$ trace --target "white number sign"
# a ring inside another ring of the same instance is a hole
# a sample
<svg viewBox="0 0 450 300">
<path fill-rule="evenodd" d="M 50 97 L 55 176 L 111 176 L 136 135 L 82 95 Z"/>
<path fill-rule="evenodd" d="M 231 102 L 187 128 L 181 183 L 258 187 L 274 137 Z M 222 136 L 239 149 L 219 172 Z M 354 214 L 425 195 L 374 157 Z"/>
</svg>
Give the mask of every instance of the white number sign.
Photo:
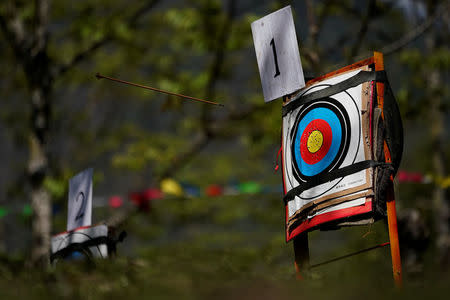
<svg viewBox="0 0 450 300">
<path fill-rule="evenodd" d="M 292 14 L 291 7 L 287 6 L 258 20 L 254 21 L 251 25 L 255 49 L 263 90 L 265 102 L 268 102 L 294 92 L 305 86 L 304 78 Z"/>
<path fill-rule="evenodd" d="M 92 217 L 92 184 L 93 170 L 94 169 L 90 168 L 81 172 L 69 180 L 69 187 L 68 210 L 67 227 L 67 231 L 69 231 L 82 226 L 90 226 Z"/>
</svg>

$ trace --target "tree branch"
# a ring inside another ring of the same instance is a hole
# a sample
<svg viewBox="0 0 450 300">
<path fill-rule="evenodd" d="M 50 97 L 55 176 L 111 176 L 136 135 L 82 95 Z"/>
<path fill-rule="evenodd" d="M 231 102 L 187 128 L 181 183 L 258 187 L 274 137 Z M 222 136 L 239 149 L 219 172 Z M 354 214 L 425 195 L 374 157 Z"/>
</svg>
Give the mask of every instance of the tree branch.
<svg viewBox="0 0 450 300">
<path fill-rule="evenodd" d="M 216 82 L 218 81 L 223 65 L 225 58 L 225 52 L 231 29 L 232 24 L 236 9 L 236 4 L 235 0 L 229 0 L 228 3 L 226 18 L 219 35 L 217 40 L 215 44 L 215 48 L 214 59 L 211 65 L 207 85 L 206 83 L 205 99 L 214 99 L 215 89 Z M 201 117 L 202 127 L 205 131 L 208 127 L 210 107 L 206 106 L 202 106 L 202 113 Z"/>
<path fill-rule="evenodd" d="M 308 36 L 306 39 L 307 42 L 310 46 L 312 51 L 306 51 L 305 53 L 312 65 L 314 70 L 317 71 L 319 66 L 320 60 L 319 54 L 317 50 L 317 41 L 319 30 L 315 14 L 315 10 L 314 5 L 312 0 L 306 0 L 306 8 L 308 24 L 309 25 Z"/>
<path fill-rule="evenodd" d="M 0 15 L 0 27 L 4 34 L 7 40 L 12 48 L 17 59 L 22 63 L 27 52 L 29 43 L 26 39 L 26 34 L 25 27 L 23 21 L 19 17 L 16 6 L 10 1 L 6 6 L 6 15 Z"/>
<path fill-rule="evenodd" d="M 307 18 L 309 27 L 307 40 L 309 40 L 311 44 L 314 44 L 317 40 L 319 29 L 317 21 L 315 14 L 315 10 L 313 1 L 311 0 L 306 0 L 306 6 Z"/>
<path fill-rule="evenodd" d="M 95 42 L 87 48 L 81 51 L 75 55 L 70 62 L 66 64 L 59 67 L 55 72 L 56 78 L 65 74 L 65 73 L 84 61 L 92 55 L 96 51 L 114 40 L 114 36 L 110 34 Z M 130 27 L 134 28 L 137 27 L 138 23 L 141 19 L 145 15 L 154 8 L 154 6 L 161 0 L 151 0 L 141 7 L 134 12 L 126 21 Z"/>
<path fill-rule="evenodd" d="M 225 58 L 225 52 L 230 33 L 232 24 L 236 9 L 236 0 L 229 0 L 228 4 L 226 20 L 222 27 L 221 31 L 216 43 L 215 50 L 214 59 L 210 69 L 210 73 L 205 94 L 206 99 L 210 99 L 214 98 L 216 83 L 220 77 L 221 72 Z M 214 136 L 214 135 L 210 130 L 210 122 L 209 117 L 210 107 L 205 105 L 202 109 L 202 115 L 201 119 L 202 123 L 202 133 L 194 141 L 191 146 L 187 151 L 181 153 L 173 160 L 173 164 L 158 177 L 161 179 L 167 177 L 175 172 L 193 158 L 197 153 L 203 149 Z"/>
<path fill-rule="evenodd" d="M 180 153 L 172 159 L 170 165 L 162 172 L 158 176 L 156 181 L 159 182 L 165 178 L 169 178 L 185 165 L 201 151 L 208 143 L 212 137 L 211 135 L 198 134 L 187 150 Z"/>
<path fill-rule="evenodd" d="M 308 35 L 305 42 L 309 45 L 309 49 L 305 47 L 302 51 L 303 55 L 311 64 L 313 69 L 315 73 L 320 73 L 321 67 L 321 54 L 325 52 L 323 52 L 318 45 L 318 38 L 321 31 L 326 18 L 328 16 L 329 10 L 333 5 L 335 0 L 327 0 L 323 3 L 323 7 L 317 15 L 315 15 L 315 10 L 314 1 L 310 0 L 306 0 L 307 17 L 309 26 Z"/>
<path fill-rule="evenodd" d="M 36 56 L 39 52 L 43 51 L 46 46 L 47 38 L 47 27 L 49 20 L 49 0 L 36 0 L 35 3 L 34 29 L 33 44 L 31 51 L 31 56 Z"/>
<path fill-rule="evenodd" d="M 173 158 L 171 164 L 157 176 L 155 182 L 160 182 L 161 180 L 172 176 L 196 156 L 216 135 L 211 129 L 211 125 L 209 121 L 209 108 L 205 105 L 202 109 L 202 124 L 201 131 L 196 137 L 187 150 L 179 153 Z M 236 0 L 230 0 L 227 13 L 227 18 L 218 37 L 215 49 L 214 59 L 211 65 L 209 78 L 206 86 L 205 95 L 208 100 L 214 97 L 216 83 L 219 78 L 224 60 L 227 41 L 229 37 L 230 29 L 235 14 Z M 117 227 L 127 220 L 136 210 L 135 209 L 119 216 L 112 216 L 106 223 Z"/>
<path fill-rule="evenodd" d="M 158 176 L 156 181 L 158 182 L 165 178 L 171 177 L 175 173 L 198 154 L 211 140 L 218 136 L 222 135 L 222 132 L 230 122 L 240 121 L 248 117 L 252 114 L 262 110 L 267 109 L 268 106 L 264 104 L 256 104 L 245 110 L 230 112 L 227 117 L 219 121 L 214 122 L 208 125 L 208 129 L 205 131 L 209 134 L 199 134 L 194 140 L 190 146 L 188 150 L 181 152 L 175 157 L 173 158 L 171 163 L 169 167 L 165 170 Z"/>
<path fill-rule="evenodd" d="M 207 135 L 201 134 L 197 135 L 187 150 L 180 153 L 172 159 L 171 164 L 156 177 L 155 182 L 158 183 L 165 178 L 171 177 L 198 154 L 202 150 L 207 146 L 210 141 L 216 137 L 223 136 L 223 133 L 229 123 L 235 121 L 243 120 L 253 113 L 267 108 L 267 105 L 261 104 L 263 105 L 255 105 L 246 110 L 234 112 L 230 112 L 225 119 L 223 119 L 212 124 L 210 129 L 208 129 L 209 134 Z M 124 224 L 128 218 L 137 213 L 137 209 L 134 207 L 128 207 L 110 217 L 105 223 L 109 226 L 118 227 Z"/>
<path fill-rule="evenodd" d="M 55 73 L 55 78 L 57 78 L 65 74 L 65 73 L 73 68 L 88 58 L 97 50 L 104 46 L 108 43 L 111 42 L 112 38 L 110 36 L 106 36 L 100 40 L 95 42 L 86 49 L 80 52 L 74 56 L 70 62 L 66 64 L 61 66 Z"/>
<path fill-rule="evenodd" d="M 361 23 L 360 29 L 357 36 L 355 43 L 354 42 L 352 49 L 351 47 L 349 58 L 349 63 L 357 54 L 361 46 L 362 42 L 364 38 L 367 33 L 369 24 L 374 13 L 376 2 L 375 0 L 370 0 L 367 7 L 367 11 L 365 15 L 363 17 Z"/>
<path fill-rule="evenodd" d="M 386 56 L 391 54 L 403 48 L 416 39 L 420 36 L 431 27 L 434 23 L 436 21 L 444 15 L 444 14 L 449 12 L 450 2 L 447 2 L 447 4 L 444 3 L 439 7 L 435 10 L 434 14 L 421 24 L 406 34 L 401 38 L 386 46 L 382 48 L 381 52 Z"/>
</svg>

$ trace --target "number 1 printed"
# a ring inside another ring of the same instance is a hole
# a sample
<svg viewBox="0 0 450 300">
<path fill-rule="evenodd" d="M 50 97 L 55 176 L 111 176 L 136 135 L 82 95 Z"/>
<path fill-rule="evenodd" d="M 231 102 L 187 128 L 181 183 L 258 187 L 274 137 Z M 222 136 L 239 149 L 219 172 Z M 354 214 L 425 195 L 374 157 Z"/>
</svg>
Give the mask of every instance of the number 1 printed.
<svg viewBox="0 0 450 300">
<path fill-rule="evenodd" d="M 274 78 L 280 75 L 280 72 L 278 64 L 276 49 L 274 38 L 273 37 L 270 43 L 270 44 L 272 47 L 274 57 L 276 73 L 275 72 Z"/>
</svg>

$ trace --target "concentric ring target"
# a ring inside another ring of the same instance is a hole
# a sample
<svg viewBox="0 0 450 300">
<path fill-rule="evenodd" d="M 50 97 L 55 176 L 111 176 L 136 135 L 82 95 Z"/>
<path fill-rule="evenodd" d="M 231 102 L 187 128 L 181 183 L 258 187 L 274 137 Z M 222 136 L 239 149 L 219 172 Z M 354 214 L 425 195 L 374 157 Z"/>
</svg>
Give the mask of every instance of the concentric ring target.
<svg viewBox="0 0 450 300">
<path fill-rule="evenodd" d="M 286 186 L 288 190 L 332 170 L 344 167 L 365 159 L 364 153 L 361 149 L 364 141 L 362 135 L 362 121 L 361 100 L 357 98 L 358 92 L 351 92 L 346 90 L 329 97 L 320 99 L 300 106 L 287 113 L 283 118 L 283 157 Z M 345 178 L 342 177 L 320 185 L 320 188 L 312 188 L 304 191 L 297 197 L 303 200 L 310 200 L 325 195 L 334 189 Z M 330 84 L 317 84 L 304 91 L 303 95 L 331 86 Z"/>
<path fill-rule="evenodd" d="M 341 165 L 348 150 L 350 142 L 351 126 L 349 117 L 343 105 L 333 98 L 326 98 L 303 106 L 298 112 L 291 135 L 291 153 L 294 166 L 294 175 L 297 180 L 301 182 L 307 181 L 310 177 L 327 172 Z"/>
</svg>

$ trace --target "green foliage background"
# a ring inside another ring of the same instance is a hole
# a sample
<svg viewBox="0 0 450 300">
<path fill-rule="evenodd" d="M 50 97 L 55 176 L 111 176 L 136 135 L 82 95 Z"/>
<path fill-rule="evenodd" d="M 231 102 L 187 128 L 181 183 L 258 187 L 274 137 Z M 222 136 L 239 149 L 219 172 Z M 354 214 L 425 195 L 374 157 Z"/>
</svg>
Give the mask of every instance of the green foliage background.
<svg viewBox="0 0 450 300">
<path fill-rule="evenodd" d="M 263 103 L 250 28 L 251 22 L 287 4 L 293 5 L 303 67 L 307 76 L 316 76 L 365 57 L 400 39 L 432 16 L 433 8 L 448 9 L 444 1 L 418 1 L 414 15 L 407 15 L 408 6 L 400 6 L 391 1 L 236 1 L 234 9 L 229 1 L 209 0 L 169 1 L 52 1 L 49 19 L 48 44 L 49 63 L 57 75 L 53 84 L 49 153 L 50 171 L 44 185 L 65 212 L 68 178 L 90 165 L 95 168 L 94 194 L 106 197 L 157 186 L 164 177 L 200 186 L 252 180 L 265 185 L 281 184 L 280 174 L 273 172 L 275 156 L 279 147 L 281 124 L 280 102 Z M 0 262 L 0 296 L 11 298 L 122 298 L 126 296 L 165 298 L 282 298 L 292 296 L 306 298 L 397 298 L 440 297 L 448 292 L 448 269 L 436 264 L 434 243 L 426 249 L 424 270 L 417 278 L 409 275 L 405 288 L 401 293 L 392 288 L 389 252 L 386 248 L 315 270 L 310 281 L 300 283 L 294 280 L 292 245 L 284 243 L 283 210 L 280 193 L 254 195 L 165 199 L 156 202 L 150 214 L 132 214 L 122 226 L 129 234 L 116 259 L 96 261 L 95 265 L 67 262 L 47 271 L 31 270 L 25 267 L 28 255 L 30 218 L 0 219 L 0 248 L 3 252 Z M 437 174 L 434 152 L 441 152 L 440 165 L 448 169 L 449 154 L 448 131 L 450 54 L 448 47 L 448 18 L 441 17 L 416 38 L 385 57 L 385 65 L 402 112 L 405 128 L 405 153 L 401 169 L 448 177 L 446 171 Z M 29 183 L 23 178 L 29 152 L 27 138 L 31 111 L 26 79 L 6 38 L 3 34 L 0 40 L 1 81 L 0 137 L 4 146 L 1 153 L 0 205 L 21 207 L 28 203 Z M 354 228 L 337 232 L 315 232 L 311 234 L 311 253 L 314 262 L 386 241 L 387 237 L 383 222 L 370 227 Z M 404 184 L 398 186 L 398 209 L 417 208 L 425 217 L 427 225 L 434 233 L 436 209 L 432 204 L 434 184 Z M 95 72 L 223 103 L 225 108 L 210 107 L 163 95 L 94 79 Z M 33 1 L 12 1 L 17 4 L 20 20 L 32 25 L 35 10 Z M 94 222 L 105 220 L 118 212 L 111 209 L 95 208 Z M 53 215 L 53 233 L 65 230 L 65 213 Z M 9 14 L 8 0 L 0 5 L 0 14 Z M 6 235 L 21 237 L 20 243 Z M 430 73 L 439 79 L 432 82 Z"/>
</svg>

